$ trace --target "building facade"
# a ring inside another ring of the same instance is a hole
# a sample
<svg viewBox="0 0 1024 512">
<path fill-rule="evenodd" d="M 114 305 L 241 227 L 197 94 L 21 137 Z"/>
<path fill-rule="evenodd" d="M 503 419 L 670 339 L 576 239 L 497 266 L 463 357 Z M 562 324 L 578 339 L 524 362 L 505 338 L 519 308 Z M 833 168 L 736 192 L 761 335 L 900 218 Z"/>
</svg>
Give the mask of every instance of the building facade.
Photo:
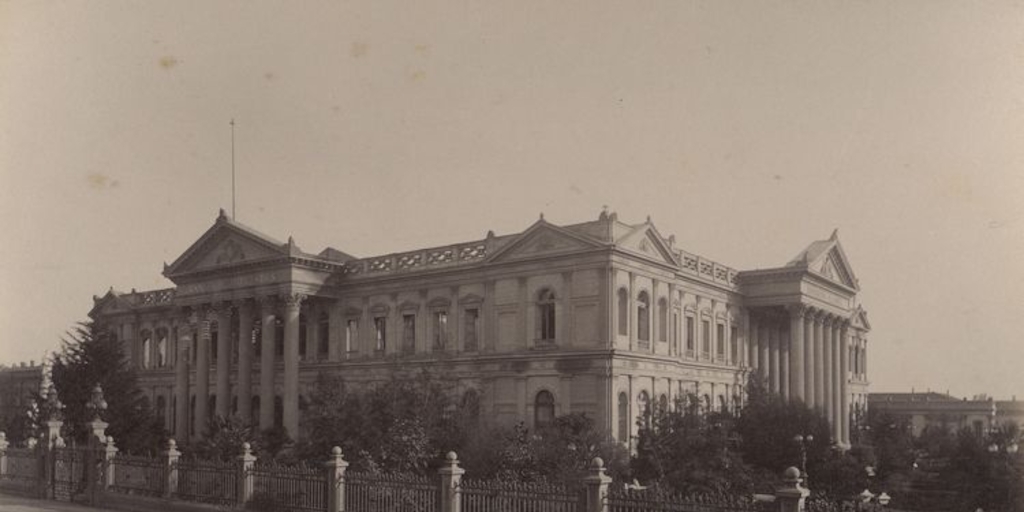
<svg viewBox="0 0 1024 512">
<path fill-rule="evenodd" d="M 947 394 L 932 392 L 913 392 L 907 393 L 869 393 L 868 404 L 875 411 L 885 412 L 891 415 L 904 418 L 908 421 L 913 435 L 918 436 L 928 428 L 938 428 L 952 433 L 966 428 L 981 436 L 991 429 L 1015 423 L 1020 429 L 1024 429 L 1024 402 L 1018 402 L 1015 395 L 1011 400 L 996 400 L 986 396 L 977 396 L 973 398 L 958 398 Z"/>
<path fill-rule="evenodd" d="M 357 385 L 383 381 L 395 372 L 424 369 L 456 382 L 463 399 L 478 402 L 482 414 L 501 422 L 543 423 L 556 415 L 583 411 L 624 443 L 636 436 L 635 419 L 656 401 L 666 404 L 689 393 L 707 409 L 739 407 L 750 372 L 760 372 L 774 393 L 814 406 L 831 421 L 835 440 L 848 445 L 850 417 L 866 403 L 867 315 L 857 302 L 858 284 L 837 237 L 814 242 L 785 266 L 742 272 L 676 248 L 674 236 L 663 237 L 651 221 L 628 225 L 606 211 L 590 222 L 558 226 L 541 218 L 521 233 L 497 236 L 490 232 L 481 240 L 360 259 L 330 247 L 316 254 L 303 252 L 291 238 L 281 243 L 231 219 L 222 212 L 210 228 L 163 272 L 175 288 L 124 293 L 113 291 L 95 299 L 90 315 L 122 342 L 153 405 L 179 440 L 200 434 L 210 415 L 239 415 L 264 428 L 279 425 L 300 438 L 305 397 L 320 373 L 330 373 Z"/>
</svg>

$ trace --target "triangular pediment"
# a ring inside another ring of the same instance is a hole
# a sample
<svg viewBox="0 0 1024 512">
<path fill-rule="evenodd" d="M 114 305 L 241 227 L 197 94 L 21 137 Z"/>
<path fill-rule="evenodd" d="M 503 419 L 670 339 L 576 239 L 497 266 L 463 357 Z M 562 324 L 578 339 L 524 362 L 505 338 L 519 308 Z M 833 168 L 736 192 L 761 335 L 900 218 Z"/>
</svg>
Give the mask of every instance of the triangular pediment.
<svg viewBox="0 0 1024 512">
<path fill-rule="evenodd" d="M 624 249 L 673 266 L 678 265 L 672 249 L 665 243 L 664 239 L 651 223 L 647 221 L 614 242 L 617 246 Z"/>
<path fill-rule="evenodd" d="M 165 268 L 164 275 L 170 277 L 210 269 L 221 268 L 246 263 L 275 259 L 289 255 L 289 245 L 281 243 L 233 221 L 222 215 L 216 223 L 171 264 Z"/>
<path fill-rule="evenodd" d="M 128 310 L 129 306 L 124 299 L 121 298 L 121 293 L 111 289 L 101 297 L 93 296 L 94 305 L 89 314 L 90 317 L 95 317 L 98 315 L 104 315 L 120 311 Z"/>
<path fill-rule="evenodd" d="M 529 258 L 554 254 L 568 253 L 600 247 L 599 243 L 587 237 L 554 225 L 547 222 L 542 219 L 525 231 L 515 239 L 491 255 L 488 260 L 492 262 L 506 260 Z"/>
<path fill-rule="evenodd" d="M 827 240 L 816 241 L 790 262 L 788 266 L 804 267 L 811 272 L 841 285 L 859 291 L 859 284 L 851 267 L 840 242 L 837 233 L 833 232 L 832 236 Z"/>
<path fill-rule="evenodd" d="M 867 317 L 866 311 L 859 306 L 854 312 L 850 319 L 850 325 L 855 328 L 866 331 L 870 331 L 871 327 Z"/>
</svg>

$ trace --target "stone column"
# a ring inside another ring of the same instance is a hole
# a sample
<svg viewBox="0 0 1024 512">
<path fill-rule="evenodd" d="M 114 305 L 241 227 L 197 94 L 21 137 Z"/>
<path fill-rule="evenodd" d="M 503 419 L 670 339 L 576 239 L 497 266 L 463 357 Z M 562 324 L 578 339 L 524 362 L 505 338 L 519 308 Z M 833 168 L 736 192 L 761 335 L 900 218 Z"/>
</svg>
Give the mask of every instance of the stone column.
<svg viewBox="0 0 1024 512">
<path fill-rule="evenodd" d="M 759 374 L 764 381 L 769 390 L 773 392 L 775 391 L 771 384 L 770 339 L 770 320 L 763 317 L 759 325 L 758 332 L 759 336 L 758 340 L 759 352 L 758 356 L 759 360 Z"/>
<path fill-rule="evenodd" d="M 259 429 L 264 430 L 273 427 L 274 420 L 275 346 L 275 309 L 278 302 L 272 297 L 261 297 L 261 323 L 260 394 Z"/>
<path fill-rule="evenodd" d="M 215 408 L 216 414 L 222 418 L 227 418 L 230 410 L 230 385 L 231 349 L 231 308 L 226 304 L 221 304 L 214 310 L 218 326 L 217 337 L 217 362 L 216 397 Z"/>
<path fill-rule="evenodd" d="M 850 446 L 849 429 L 850 420 L 849 407 L 849 400 L 848 383 L 849 375 L 848 371 L 849 365 L 849 341 L 848 324 L 844 322 L 841 326 L 840 335 L 840 348 L 839 352 L 840 360 L 840 399 L 841 423 L 841 439 L 840 443 L 845 446 Z"/>
<path fill-rule="evenodd" d="M 197 346 L 196 365 L 195 414 L 193 420 L 193 427 L 197 438 L 204 438 L 204 431 L 207 423 L 209 390 L 209 376 L 210 364 L 209 360 L 210 346 L 210 310 L 205 308 L 199 317 L 199 333 Z"/>
<path fill-rule="evenodd" d="M 755 371 L 759 369 L 758 327 L 759 327 L 757 319 L 752 315 L 750 315 L 749 322 L 749 343 L 748 347 L 750 367 Z"/>
<path fill-rule="evenodd" d="M 824 317 L 824 313 L 819 312 L 814 319 L 814 363 L 815 381 L 814 383 L 815 407 L 822 411 L 825 405 L 824 396 L 824 366 L 823 337 L 822 332 Z"/>
<path fill-rule="evenodd" d="M 791 399 L 791 392 L 790 385 L 791 379 L 790 375 L 791 371 L 790 360 L 790 340 L 788 335 L 780 325 L 779 340 L 780 380 L 781 394 L 783 399 L 787 401 Z"/>
<path fill-rule="evenodd" d="M 800 304 L 789 307 L 790 321 L 790 391 L 792 399 L 804 401 L 806 399 L 804 365 L 805 354 L 804 333 L 804 309 Z"/>
<path fill-rule="evenodd" d="M 779 327 L 773 319 L 769 332 L 769 364 L 770 386 L 772 393 L 781 394 L 780 345 L 781 341 L 779 337 Z"/>
<path fill-rule="evenodd" d="M 822 324 L 822 347 L 823 351 L 822 358 L 822 369 L 823 379 L 822 386 L 824 393 L 822 399 L 823 411 L 827 420 L 831 423 L 832 419 L 834 404 L 832 400 L 832 387 L 833 387 L 831 366 L 832 352 L 832 327 L 833 317 L 830 315 L 823 317 Z"/>
<path fill-rule="evenodd" d="M 252 345 L 253 309 L 252 304 L 248 299 L 235 302 L 238 312 L 239 321 L 238 340 L 237 392 L 238 400 L 238 409 L 237 416 L 247 423 L 251 422 L 252 364 Z"/>
<path fill-rule="evenodd" d="M 189 321 L 180 325 L 178 330 L 177 353 L 175 365 L 175 375 L 174 406 L 175 411 L 174 427 L 175 435 L 179 438 L 188 439 L 189 431 L 188 427 L 189 423 L 189 368 L 191 359 L 190 350 L 192 343 L 192 327 Z"/>
<path fill-rule="evenodd" d="M 811 309 L 807 309 L 803 318 L 804 340 L 804 378 L 805 376 L 804 396 L 806 405 L 813 408 L 815 406 L 814 385 L 815 380 L 814 367 L 814 318 L 815 312 Z"/>
<path fill-rule="evenodd" d="M 289 437 L 297 441 L 299 437 L 299 385 L 299 319 L 301 303 L 307 296 L 300 294 L 288 294 L 283 297 L 284 347 L 283 425 Z"/>
<path fill-rule="evenodd" d="M 832 356 L 830 364 L 832 371 L 832 407 L 831 420 L 833 424 L 833 437 L 836 443 L 842 445 L 841 382 L 842 377 L 840 361 L 841 348 L 840 329 L 841 319 L 836 319 L 832 325 Z"/>
</svg>

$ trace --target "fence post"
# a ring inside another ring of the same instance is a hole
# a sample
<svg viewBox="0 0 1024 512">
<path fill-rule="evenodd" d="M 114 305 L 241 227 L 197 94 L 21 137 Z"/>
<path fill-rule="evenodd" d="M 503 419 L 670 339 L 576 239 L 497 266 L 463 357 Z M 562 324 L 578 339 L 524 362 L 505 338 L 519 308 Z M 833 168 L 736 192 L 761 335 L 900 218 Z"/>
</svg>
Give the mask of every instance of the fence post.
<svg viewBox="0 0 1024 512">
<path fill-rule="evenodd" d="M 328 505 L 327 512 L 344 512 L 345 508 L 345 473 L 349 464 L 343 459 L 341 447 L 335 446 L 332 450 L 331 456 L 325 464 L 325 470 L 326 487 L 328 491 Z"/>
<path fill-rule="evenodd" d="M 43 466 L 39 474 L 42 480 L 39 490 L 42 498 L 47 499 L 55 499 L 54 477 L 56 460 L 56 450 L 63 447 L 59 444 L 60 436 L 60 431 L 64 421 L 53 419 L 46 421 L 45 443 L 39 443 L 37 447 L 42 453 L 40 460 Z"/>
<path fill-rule="evenodd" d="M 238 472 L 237 479 L 238 484 L 237 495 L 237 500 L 239 505 L 244 508 L 245 504 L 249 502 L 252 498 L 254 487 L 254 477 L 252 470 L 257 459 L 251 452 L 251 445 L 247 442 L 242 443 L 242 452 L 237 458 L 238 464 L 237 468 Z"/>
<path fill-rule="evenodd" d="M 583 480 L 585 487 L 585 512 L 607 512 L 608 509 L 606 499 L 609 485 L 613 479 L 605 474 L 604 460 L 599 457 L 594 457 L 591 462 L 588 474 Z"/>
<path fill-rule="evenodd" d="M 446 453 L 446 459 L 439 471 L 440 479 L 440 491 L 439 495 L 440 503 L 440 507 L 439 512 L 461 512 L 461 497 L 460 486 L 462 475 L 466 472 L 458 464 L 457 454 L 453 451 Z"/>
<path fill-rule="evenodd" d="M 6 476 L 8 471 L 7 449 L 9 446 L 9 442 L 7 441 L 5 432 L 0 431 L 0 477 Z"/>
<path fill-rule="evenodd" d="M 803 512 L 805 500 L 809 494 L 809 490 L 801 485 L 800 470 L 794 467 L 788 467 L 783 474 L 783 486 L 776 490 L 775 497 L 779 507 L 779 512 Z"/>
<path fill-rule="evenodd" d="M 181 454 L 176 448 L 176 442 L 173 438 L 168 440 L 167 450 L 163 452 L 165 467 L 165 482 L 163 497 L 170 498 L 177 494 L 178 482 L 178 460 Z"/>
<path fill-rule="evenodd" d="M 116 468 L 115 457 L 118 452 L 118 449 L 115 445 L 114 438 L 111 436 L 107 436 L 105 445 L 102 449 L 104 462 L 105 472 L 103 486 L 103 490 L 107 490 L 115 484 L 115 472 Z"/>
</svg>

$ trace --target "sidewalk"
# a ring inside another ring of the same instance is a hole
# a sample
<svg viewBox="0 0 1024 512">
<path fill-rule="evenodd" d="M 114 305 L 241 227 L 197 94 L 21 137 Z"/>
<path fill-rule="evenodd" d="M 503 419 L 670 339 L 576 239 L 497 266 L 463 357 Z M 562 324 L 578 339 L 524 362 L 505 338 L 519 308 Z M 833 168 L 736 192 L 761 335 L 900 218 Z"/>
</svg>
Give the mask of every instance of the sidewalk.
<svg viewBox="0 0 1024 512">
<path fill-rule="evenodd" d="M 52 500 L 46 500 L 27 498 L 8 494 L 0 493 L 0 510 L 6 512 L 106 512 L 106 509 L 95 508 L 72 503 Z"/>
</svg>

